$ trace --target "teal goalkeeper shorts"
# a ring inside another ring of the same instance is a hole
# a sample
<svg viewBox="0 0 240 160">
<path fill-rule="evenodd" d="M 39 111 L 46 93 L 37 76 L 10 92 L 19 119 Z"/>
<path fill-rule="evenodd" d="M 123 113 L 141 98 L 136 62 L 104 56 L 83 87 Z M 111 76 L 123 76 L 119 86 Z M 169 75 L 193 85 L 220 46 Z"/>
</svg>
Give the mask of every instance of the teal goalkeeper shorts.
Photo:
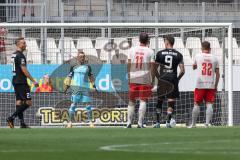
<svg viewBox="0 0 240 160">
<path fill-rule="evenodd" d="M 83 92 L 79 93 L 75 94 L 77 95 L 72 95 L 71 97 L 71 101 L 74 103 L 86 103 L 91 102 L 91 97 L 90 97 L 88 92 Z"/>
</svg>

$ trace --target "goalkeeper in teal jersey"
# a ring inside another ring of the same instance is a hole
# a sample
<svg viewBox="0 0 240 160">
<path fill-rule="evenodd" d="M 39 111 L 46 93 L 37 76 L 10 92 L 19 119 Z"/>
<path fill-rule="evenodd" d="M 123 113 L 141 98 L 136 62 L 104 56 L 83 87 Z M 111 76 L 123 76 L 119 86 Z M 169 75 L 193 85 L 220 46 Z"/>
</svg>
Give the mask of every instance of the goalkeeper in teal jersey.
<svg viewBox="0 0 240 160">
<path fill-rule="evenodd" d="M 75 65 L 71 67 L 70 72 L 68 76 L 65 81 L 65 85 L 67 86 L 66 90 L 67 89 L 70 87 L 72 91 L 71 101 L 71 105 L 68 112 L 69 112 L 69 118 L 70 118 L 67 128 L 71 128 L 72 126 L 72 121 L 74 120 L 74 116 L 76 108 L 77 103 L 86 103 L 86 104 L 91 102 L 90 91 L 90 90 L 92 86 L 95 90 L 94 79 L 91 68 L 89 65 L 85 64 L 85 53 L 83 52 L 78 52 L 77 58 L 77 62 Z"/>
</svg>

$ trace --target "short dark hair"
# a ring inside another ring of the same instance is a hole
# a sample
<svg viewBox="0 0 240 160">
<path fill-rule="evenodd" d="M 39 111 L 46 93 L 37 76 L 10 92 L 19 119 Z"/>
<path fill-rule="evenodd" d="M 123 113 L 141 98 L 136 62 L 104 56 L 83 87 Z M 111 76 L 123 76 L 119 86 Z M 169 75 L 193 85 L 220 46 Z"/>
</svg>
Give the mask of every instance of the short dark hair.
<svg viewBox="0 0 240 160">
<path fill-rule="evenodd" d="M 80 54 L 84 54 L 84 55 L 86 54 L 82 51 L 78 51 L 78 56 Z"/>
<path fill-rule="evenodd" d="M 210 50 L 211 46 L 209 42 L 208 41 L 204 41 L 203 43 L 202 41 L 202 49 L 205 50 Z"/>
<path fill-rule="evenodd" d="M 139 39 L 140 43 L 147 44 L 149 41 L 149 37 L 147 33 L 143 32 L 141 32 L 139 36 Z"/>
<path fill-rule="evenodd" d="M 168 41 L 173 47 L 175 40 L 173 36 L 167 36 L 167 38 L 166 36 L 164 40 Z"/>
<path fill-rule="evenodd" d="M 24 40 L 24 37 L 20 37 L 15 40 L 15 45 L 16 45 L 22 40 Z"/>
</svg>

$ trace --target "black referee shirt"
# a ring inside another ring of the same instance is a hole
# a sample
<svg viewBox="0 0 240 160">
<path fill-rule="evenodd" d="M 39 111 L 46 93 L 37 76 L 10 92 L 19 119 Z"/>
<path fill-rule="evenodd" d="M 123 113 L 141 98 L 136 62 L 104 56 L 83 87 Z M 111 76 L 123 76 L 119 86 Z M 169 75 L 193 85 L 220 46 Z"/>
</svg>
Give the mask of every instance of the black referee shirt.
<svg viewBox="0 0 240 160">
<path fill-rule="evenodd" d="M 26 66 L 26 58 L 22 52 L 18 51 L 17 51 L 13 53 L 12 58 L 12 65 L 13 69 L 12 67 L 13 77 L 12 82 L 14 85 L 19 84 L 27 84 L 27 78 L 23 72 L 21 68 L 21 66 Z"/>
</svg>

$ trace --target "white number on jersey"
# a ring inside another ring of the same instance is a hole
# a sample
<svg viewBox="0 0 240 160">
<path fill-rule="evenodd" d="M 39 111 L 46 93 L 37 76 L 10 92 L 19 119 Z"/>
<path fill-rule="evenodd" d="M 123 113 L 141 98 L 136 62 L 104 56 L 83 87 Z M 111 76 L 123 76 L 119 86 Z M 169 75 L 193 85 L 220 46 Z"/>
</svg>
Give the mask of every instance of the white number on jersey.
<svg viewBox="0 0 240 160">
<path fill-rule="evenodd" d="M 212 76 L 212 65 L 213 67 L 212 63 L 208 63 L 204 62 L 203 64 L 202 62 L 202 75 L 207 76 Z"/>
<path fill-rule="evenodd" d="M 166 55 L 165 58 L 165 63 L 167 63 L 167 65 L 165 65 L 165 68 L 170 69 L 172 68 L 172 63 L 173 57 L 169 55 Z"/>
</svg>

